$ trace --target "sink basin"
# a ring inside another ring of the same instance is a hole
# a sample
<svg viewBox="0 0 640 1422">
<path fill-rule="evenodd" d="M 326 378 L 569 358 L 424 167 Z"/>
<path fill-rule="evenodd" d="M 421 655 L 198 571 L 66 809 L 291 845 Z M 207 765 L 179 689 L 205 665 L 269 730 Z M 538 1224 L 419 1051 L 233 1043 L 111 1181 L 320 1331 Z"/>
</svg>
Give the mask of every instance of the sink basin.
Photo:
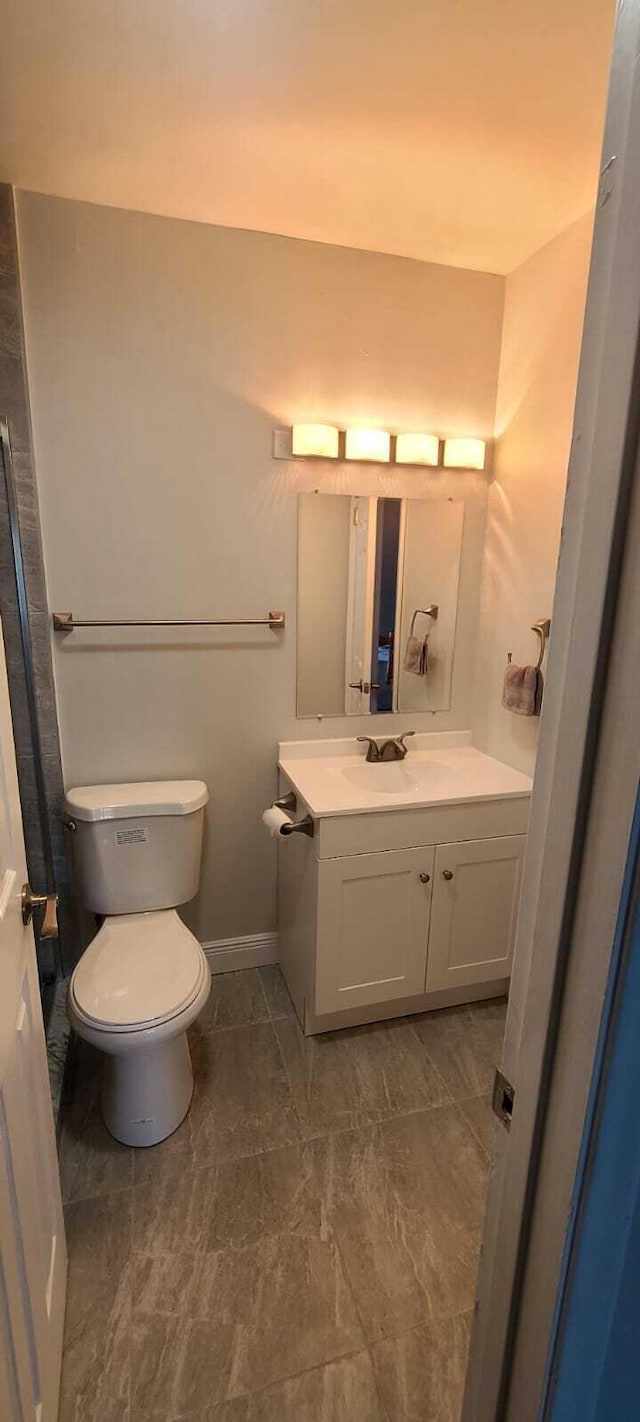
<svg viewBox="0 0 640 1422">
<path fill-rule="evenodd" d="M 373 795 L 417 795 L 421 792 L 436 793 L 445 780 L 449 781 L 457 778 L 455 770 L 432 762 L 412 758 L 405 762 L 370 762 L 364 761 L 360 764 L 343 767 L 340 773 L 352 786 Z"/>
<path fill-rule="evenodd" d="M 385 795 L 416 792 L 417 780 L 403 762 L 370 763 L 365 761 L 361 765 L 344 767 L 341 774 L 351 784 L 362 790 Z"/>
<path fill-rule="evenodd" d="M 416 737 L 403 761 L 367 762 L 364 754 L 350 739 L 281 745 L 279 766 L 286 780 L 315 819 L 325 816 L 410 811 L 439 804 L 529 796 L 532 789 L 529 778 L 484 754 L 469 744 L 466 732 L 453 732 L 440 735 Z"/>
</svg>

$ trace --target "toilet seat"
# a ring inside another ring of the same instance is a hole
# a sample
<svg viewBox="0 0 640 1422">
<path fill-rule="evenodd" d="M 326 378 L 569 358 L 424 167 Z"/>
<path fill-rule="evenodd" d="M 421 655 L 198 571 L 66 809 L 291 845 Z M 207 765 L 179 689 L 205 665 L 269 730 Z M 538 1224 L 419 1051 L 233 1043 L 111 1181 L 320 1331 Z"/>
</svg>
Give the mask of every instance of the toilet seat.
<svg viewBox="0 0 640 1422">
<path fill-rule="evenodd" d="M 79 1019 L 103 1033 L 134 1033 L 169 1022 L 189 1008 L 201 992 L 209 971 L 203 949 L 172 908 L 154 912 L 107 917 L 95 938 L 83 954 L 72 975 L 69 994 Z"/>
</svg>

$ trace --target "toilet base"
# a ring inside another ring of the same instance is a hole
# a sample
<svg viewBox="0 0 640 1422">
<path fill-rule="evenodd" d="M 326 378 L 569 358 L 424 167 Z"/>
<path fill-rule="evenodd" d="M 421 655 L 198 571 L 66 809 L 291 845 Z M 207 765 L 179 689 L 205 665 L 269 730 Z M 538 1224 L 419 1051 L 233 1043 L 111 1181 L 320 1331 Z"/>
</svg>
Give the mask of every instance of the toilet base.
<svg viewBox="0 0 640 1422">
<path fill-rule="evenodd" d="M 177 1036 L 146 1048 L 106 1056 L 104 1060 L 101 1103 L 104 1122 L 111 1135 L 125 1145 L 141 1147 L 155 1145 L 173 1133 L 187 1114 L 193 1091 L 193 1073 L 186 1031 Z"/>
</svg>

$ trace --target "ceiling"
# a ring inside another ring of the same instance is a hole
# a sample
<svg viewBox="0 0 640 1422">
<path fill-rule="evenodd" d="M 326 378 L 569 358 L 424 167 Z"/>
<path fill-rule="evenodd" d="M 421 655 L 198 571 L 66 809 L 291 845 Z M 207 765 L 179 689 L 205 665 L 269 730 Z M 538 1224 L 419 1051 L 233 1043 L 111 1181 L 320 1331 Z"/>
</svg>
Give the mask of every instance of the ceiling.
<svg viewBox="0 0 640 1422">
<path fill-rule="evenodd" d="M 28 189 L 218 224 L 256 229 L 501 273 L 510 271 L 592 205 L 598 163 L 613 22 L 613 0 L 392 0 L 22 0 L 4 7 L 0 70 L 0 177 Z"/>
</svg>

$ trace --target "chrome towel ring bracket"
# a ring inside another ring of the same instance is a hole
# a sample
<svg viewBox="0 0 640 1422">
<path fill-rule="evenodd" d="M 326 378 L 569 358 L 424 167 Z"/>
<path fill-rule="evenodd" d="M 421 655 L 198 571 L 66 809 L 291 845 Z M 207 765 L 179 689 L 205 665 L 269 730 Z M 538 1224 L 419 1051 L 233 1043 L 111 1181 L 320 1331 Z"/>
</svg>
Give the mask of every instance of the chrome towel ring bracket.
<svg viewBox="0 0 640 1422">
<path fill-rule="evenodd" d="M 546 644 L 550 634 L 551 621 L 547 618 L 538 620 L 532 625 L 531 630 L 535 632 L 540 640 L 538 659 L 535 665 L 536 671 L 540 671 L 545 653 Z"/>
<path fill-rule="evenodd" d="M 550 635 L 551 621 L 547 618 L 543 619 L 539 619 L 531 626 L 531 630 L 536 633 L 539 638 L 539 649 L 537 661 L 534 665 L 536 671 L 540 671 L 545 653 L 546 645 Z M 507 653 L 507 660 L 510 665 L 512 659 L 512 651 Z"/>
</svg>

